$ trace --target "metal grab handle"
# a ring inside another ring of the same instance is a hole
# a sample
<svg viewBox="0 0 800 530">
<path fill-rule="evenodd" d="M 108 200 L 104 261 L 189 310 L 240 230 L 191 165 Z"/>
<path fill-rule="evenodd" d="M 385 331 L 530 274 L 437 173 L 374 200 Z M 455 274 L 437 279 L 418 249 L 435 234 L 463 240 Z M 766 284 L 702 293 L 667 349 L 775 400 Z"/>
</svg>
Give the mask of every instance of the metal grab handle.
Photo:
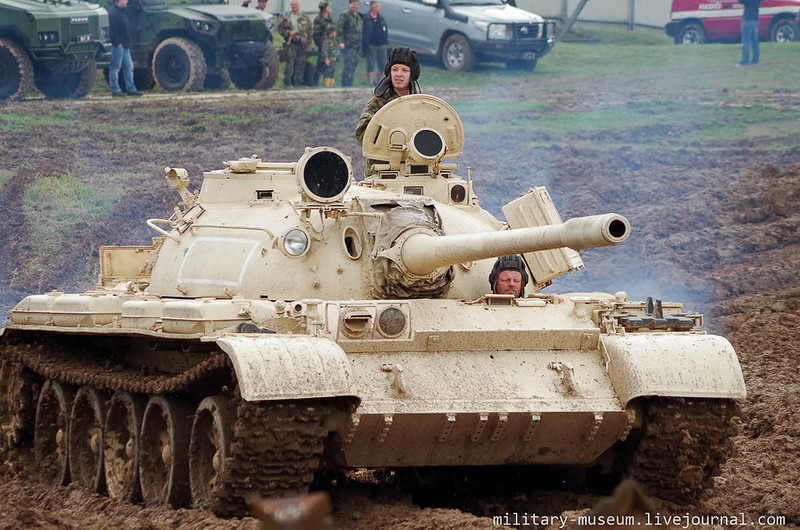
<svg viewBox="0 0 800 530">
<path fill-rule="evenodd" d="M 147 226 L 166 237 L 176 242 L 180 242 L 180 239 L 161 228 L 155 225 L 158 224 L 164 224 L 168 225 L 172 227 L 172 223 L 168 220 L 160 219 L 148 219 L 146 222 Z"/>
</svg>

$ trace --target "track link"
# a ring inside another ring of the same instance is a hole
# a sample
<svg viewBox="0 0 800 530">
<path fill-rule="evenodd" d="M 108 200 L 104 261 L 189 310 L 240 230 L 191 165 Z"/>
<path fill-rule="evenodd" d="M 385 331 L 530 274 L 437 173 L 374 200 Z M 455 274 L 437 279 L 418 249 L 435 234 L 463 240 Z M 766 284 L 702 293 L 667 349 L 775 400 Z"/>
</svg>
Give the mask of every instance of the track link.
<svg viewBox="0 0 800 530">
<path fill-rule="evenodd" d="M 705 487 L 710 487 L 712 478 L 732 452 L 732 437 L 737 430 L 730 420 L 738 408 L 735 401 L 727 399 L 710 399 L 658 398 L 646 401 L 644 408 L 644 427 L 641 431 L 636 447 L 629 461 L 628 474 L 642 483 L 651 494 L 663 499 L 678 501 L 698 499 Z"/>
<path fill-rule="evenodd" d="M 225 461 L 225 471 L 213 491 L 214 501 L 210 507 L 215 512 L 222 515 L 240 515 L 248 509 L 244 501 L 251 496 L 282 496 L 305 493 L 319 464 L 327 431 L 321 424 L 332 406 L 318 401 L 303 403 L 261 403 L 241 402 L 237 409 L 234 437 L 230 450 L 231 456 Z"/>
</svg>

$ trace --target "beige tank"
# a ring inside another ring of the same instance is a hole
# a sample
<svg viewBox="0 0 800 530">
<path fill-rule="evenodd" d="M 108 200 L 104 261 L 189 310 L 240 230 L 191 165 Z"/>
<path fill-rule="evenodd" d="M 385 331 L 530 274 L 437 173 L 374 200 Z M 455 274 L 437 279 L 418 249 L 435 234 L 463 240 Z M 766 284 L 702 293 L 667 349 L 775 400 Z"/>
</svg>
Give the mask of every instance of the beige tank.
<svg viewBox="0 0 800 530">
<path fill-rule="evenodd" d="M 0 343 L 3 439 L 4 447 L 31 446 L 43 479 L 54 485 L 71 481 L 124 500 L 210 508 L 220 513 L 239 513 L 248 494 L 276 495 L 304 491 L 318 468 L 381 468 L 423 470 L 542 464 L 594 468 L 635 476 L 659 496 L 673 498 L 699 494 L 726 456 L 735 401 L 746 393 L 736 354 L 726 339 L 704 333 L 700 314 L 683 311 L 680 303 L 629 300 L 626 293 L 542 294 L 554 277 L 583 266 L 577 249 L 619 244 L 629 236 L 629 221 L 614 213 L 561 221 L 545 188 L 529 190 L 503 208 L 506 224 L 481 209 L 471 183 L 455 174 L 465 135 L 459 117 L 448 104 L 432 96 L 418 95 L 396 99 L 377 113 L 365 133 L 364 155 L 375 161 L 376 175 L 355 183 L 349 158 L 333 147 L 308 148 L 296 163 L 265 162 L 254 156 L 225 163 L 226 168 L 205 173 L 200 191 L 190 192 L 186 170 L 166 167 L 167 183 L 181 195 L 172 217 L 146 221 L 157 234 L 151 247 L 100 247 L 101 275 L 97 290 L 81 294 L 50 293 L 26 297 L 12 311 Z M 531 278 L 524 298 L 491 294 L 488 277 L 496 256 L 523 254 Z"/>
</svg>

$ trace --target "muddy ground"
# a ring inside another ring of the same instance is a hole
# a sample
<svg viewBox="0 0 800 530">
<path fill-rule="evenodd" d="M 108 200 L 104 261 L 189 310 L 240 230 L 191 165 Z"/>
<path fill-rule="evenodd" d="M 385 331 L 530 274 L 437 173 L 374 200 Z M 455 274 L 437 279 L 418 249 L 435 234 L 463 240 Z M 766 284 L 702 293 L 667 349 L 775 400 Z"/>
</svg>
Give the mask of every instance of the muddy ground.
<svg viewBox="0 0 800 530">
<path fill-rule="evenodd" d="M 680 143 L 653 148 L 647 127 L 624 131 L 611 138 L 588 131 L 568 141 L 527 137 L 524 131 L 508 131 L 495 144 L 470 134 L 467 120 L 467 144 L 462 166 L 474 166 L 475 187 L 484 204 L 498 216 L 500 206 L 531 186 L 546 184 L 565 218 L 615 210 L 629 217 L 634 235 L 621 247 L 583 252 L 587 270 L 559 280 L 548 290 L 559 291 L 594 288 L 688 302 L 687 308 L 705 312 L 707 329 L 730 338 L 739 354 L 749 395 L 742 403 L 734 455 L 724 466 L 713 491 L 688 506 L 656 502 L 661 513 L 727 515 L 745 513 L 750 527 L 772 527 L 760 516 L 782 516 L 787 528 L 800 528 L 800 211 L 800 137 L 794 149 L 776 151 L 755 141 L 718 141 L 714 146 Z M 98 244 L 145 244 L 151 236 L 144 224 L 145 218 L 167 218 L 177 196 L 163 183 L 163 166 L 185 166 L 196 185 L 203 169 L 221 168 L 221 161 L 255 153 L 268 160 L 294 161 L 302 154 L 302 145 L 334 145 L 353 157 L 357 175 L 363 168 L 359 149 L 352 138 L 352 126 L 369 92 L 337 89 L 324 95 L 333 105 L 316 112 L 307 109 L 320 102 L 320 91 L 237 93 L 227 98 L 150 96 L 119 102 L 104 97 L 77 102 L 25 101 L 12 107 L 32 114 L 68 110 L 74 122 L 54 127 L 38 123 L 20 130 L 2 132 L 2 169 L 9 177 L 0 194 L 0 307 L 6 312 L 20 297 L 32 292 L 85 290 L 93 285 Z M 546 470 L 531 470 L 530 486 L 496 494 L 491 487 L 450 507 L 428 507 L 426 499 L 415 500 L 371 475 L 357 480 L 341 480 L 333 487 L 334 525 L 339 528 L 492 528 L 491 516 L 511 512 L 551 515 L 592 506 L 607 490 L 575 486 Z M 146 509 L 90 494 L 75 487 L 47 488 L 17 475 L 13 465 L 5 461 L 0 477 L 0 528 L 257 528 L 253 518 L 225 520 L 198 510 Z M 114 210 L 61 230 L 57 251 L 37 258 L 30 210 L 23 216 L 24 192 L 36 177 L 70 171 L 88 183 L 111 178 L 119 180 L 120 194 Z M 522 101 L 543 97 L 567 105 L 587 105 L 592 99 L 569 93 L 537 95 L 511 82 L 504 95 Z M 464 89 L 432 92 L 447 99 L 468 101 L 485 95 Z M 758 94 L 779 105 L 798 105 L 797 96 L 788 93 Z M 537 144 L 535 157 L 519 146 Z M 727 93 L 718 104 L 736 104 Z"/>
</svg>

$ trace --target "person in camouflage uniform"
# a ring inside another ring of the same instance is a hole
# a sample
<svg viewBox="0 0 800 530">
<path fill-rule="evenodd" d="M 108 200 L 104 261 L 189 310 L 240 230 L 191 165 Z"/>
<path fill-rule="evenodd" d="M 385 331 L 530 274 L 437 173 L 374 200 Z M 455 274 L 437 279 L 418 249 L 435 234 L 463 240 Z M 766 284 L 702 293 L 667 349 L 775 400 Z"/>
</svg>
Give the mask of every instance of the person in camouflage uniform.
<svg viewBox="0 0 800 530">
<path fill-rule="evenodd" d="M 339 53 L 339 49 L 336 37 L 336 27 L 330 16 L 331 10 L 330 3 L 324 0 L 319 3 L 320 14 L 314 19 L 313 26 L 313 39 L 318 50 L 317 61 L 317 67 L 314 86 L 316 86 L 318 77 L 322 75 L 324 82 L 324 86 L 329 88 L 335 86 L 334 75 L 336 63 Z"/>
<path fill-rule="evenodd" d="M 367 104 L 362 111 L 355 130 L 356 139 L 362 145 L 367 126 L 375 114 L 385 105 L 393 100 L 406 95 L 422 93 L 417 81 L 420 75 L 420 65 L 416 52 L 406 47 L 395 47 L 390 52 L 384 70 L 384 76 L 374 91 L 374 96 Z M 365 177 L 369 177 L 375 173 L 373 167 L 374 161 L 367 158 L 365 170 Z"/>
<path fill-rule="evenodd" d="M 304 77 L 306 56 L 312 33 L 312 25 L 310 19 L 299 10 L 300 4 L 299 0 L 292 0 L 290 5 L 292 10 L 284 15 L 278 25 L 278 32 L 284 39 L 284 47 L 286 63 L 284 74 L 284 86 L 302 86 Z"/>
<path fill-rule="evenodd" d="M 358 12 L 359 0 L 350 0 L 348 9 L 342 12 L 338 19 L 336 28 L 338 37 L 340 41 L 339 47 L 344 62 L 342 76 L 342 86 L 352 86 L 355 71 L 359 61 L 362 39 L 362 20 L 361 16 Z"/>
</svg>

